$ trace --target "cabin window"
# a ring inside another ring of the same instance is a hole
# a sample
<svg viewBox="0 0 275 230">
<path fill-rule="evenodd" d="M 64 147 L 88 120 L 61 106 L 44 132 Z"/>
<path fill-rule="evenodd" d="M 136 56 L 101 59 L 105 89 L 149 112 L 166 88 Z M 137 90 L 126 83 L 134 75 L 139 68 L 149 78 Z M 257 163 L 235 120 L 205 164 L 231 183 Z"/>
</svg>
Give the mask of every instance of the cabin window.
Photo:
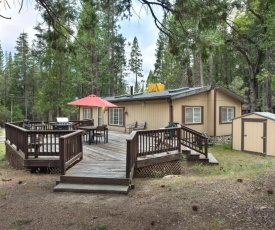
<svg viewBox="0 0 275 230">
<path fill-rule="evenodd" d="M 183 120 L 184 124 L 201 124 L 202 122 L 202 107 L 184 107 L 183 112 Z"/>
<path fill-rule="evenodd" d="M 232 120 L 235 116 L 235 108 L 233 107 L 220 107 L 220 123 L 227 123 L 232 122 Z"/>
<path fill-rule="evenodd" d="M 122 126 L 123 124 L 123 108 L 109 108 L 109 124 L 111 125 Z"/>
<path fill-rule="evenodd" d="M 83 111 L 83 119 L 92 119 L 92 109 L 90 108 L 84 108 Z"/>
</svg>

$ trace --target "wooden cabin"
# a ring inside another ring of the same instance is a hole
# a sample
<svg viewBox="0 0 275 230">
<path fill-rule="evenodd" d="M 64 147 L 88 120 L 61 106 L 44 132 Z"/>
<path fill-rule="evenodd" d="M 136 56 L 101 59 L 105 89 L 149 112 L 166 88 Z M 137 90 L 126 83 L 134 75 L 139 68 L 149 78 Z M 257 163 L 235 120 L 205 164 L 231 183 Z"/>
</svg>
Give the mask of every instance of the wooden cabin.
<svg viewBox="0 0 275 230">
<path fill-rule="evenodd" d="M 117 105 L 119 107 L 113 108 L 109 108 L 104 113 L 104 119 L 107 123 L 110 130 L 112 130 L 124 132 L 127 125 L 133 121 L 137 121 L 137 125 L 142 121 L 146 121 L 146 129 L 156 129 L 166 127 L 169 122 L 173 122 L 185 125 L 199 132 L 208 134 L 213 137 L 227 136 L 232 134 L 232 119 L 241 115 L 244 99 L 231 91 L 221 86 L 216 87 L 204 86 L 206 87 L 183 88 L 153 92 L 115 96 L 106 98 L 104 99 Z"/>
</svg>

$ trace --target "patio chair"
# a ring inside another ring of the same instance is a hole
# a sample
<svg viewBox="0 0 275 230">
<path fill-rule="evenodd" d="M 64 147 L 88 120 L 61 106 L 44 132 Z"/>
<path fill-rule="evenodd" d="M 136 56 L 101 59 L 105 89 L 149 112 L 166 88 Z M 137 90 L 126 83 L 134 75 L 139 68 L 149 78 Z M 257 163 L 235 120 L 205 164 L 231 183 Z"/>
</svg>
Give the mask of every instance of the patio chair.
<svg viewBox="0 0 275 230">
<path fill-rule="evenodd" d="M 80 120 L 82 121 L 78 121 L 76 125 L 73 127 L 77 129 L 82 126 L 89 126 L 89 124 L 90 120 Z M 85 130 L 84 129 L 82 133 L 83 139 L 84 140 L 82 141 L 87 142 L 89 138 L 88 134 L 89 136 L 89 132 Z"/>
<path fill-rule="evenodd" d="M 146 127 L 146 121 L 141 121 L 136 128 L 133 128 L 133 130 L 144 130 Z"/>
<path fill-rule="evenodd" d="M 38 153 L 40 148 L 43 144 L 44 140 L 43 139 L 43 134 L 37 134 L 39 135 L 33 134 L 31 134 L 30 138 L 30 142 L 28 146 L 29 148 L 33 148 L 34 150 L 35 158 L 38 158 Z"/>
<path fill-rule="evenodd" d="M 105 137 L 107 125 L 100 125 L 102 126 L 98 126 L 96 129 L 95 134 L 94 132 L 94 137 L 96 141 L 96 145 L 99 139 L 99 143 L 101 139 L 102 140 L 103 137 L 104 139 L 104 143 L 106 143 Z"/>
<path fill-rule="evenodd" d="M 126 125 L 125 130 L 125 134 L 127 129 L 129 130 L 129 135 L 131 133 L 134 128 L 136 128 L 137 124 L 137 121 L 132 121 L 130 124 Z"/>
</svg>

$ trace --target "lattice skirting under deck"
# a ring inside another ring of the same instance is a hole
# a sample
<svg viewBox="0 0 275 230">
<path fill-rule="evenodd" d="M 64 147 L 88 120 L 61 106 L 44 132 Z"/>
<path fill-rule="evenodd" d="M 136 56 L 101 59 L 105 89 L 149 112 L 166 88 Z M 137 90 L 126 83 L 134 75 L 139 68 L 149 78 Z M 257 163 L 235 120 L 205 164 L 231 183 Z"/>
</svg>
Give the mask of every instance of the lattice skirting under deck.
<svg viewBox="0 0 275 230">
<path fill-rule="evenodd" d="M 24 164 L 21 158 L 17 155 L 16 150 L 11 147 L 12 146 L 6 145 L 6 156 L 9 163 L 11 167 L 15 168 L 16 169 L 22 170 L 24 169 L 24 165 L 22 164 Z"/>
<path fill-rule="evenodd" d="M 146 166 L 138 168 L 135 169 L 135 177 L 143 177 L 141 178 L 150 177 L 162 177 L 166 175 L 177 175 L 181 174 L 182 169 L 181 171 L 182 164 L 181 160 L 174 160 L 176 161 L 172 161 L 158 164 L 154 165 Z"/>
</svg>

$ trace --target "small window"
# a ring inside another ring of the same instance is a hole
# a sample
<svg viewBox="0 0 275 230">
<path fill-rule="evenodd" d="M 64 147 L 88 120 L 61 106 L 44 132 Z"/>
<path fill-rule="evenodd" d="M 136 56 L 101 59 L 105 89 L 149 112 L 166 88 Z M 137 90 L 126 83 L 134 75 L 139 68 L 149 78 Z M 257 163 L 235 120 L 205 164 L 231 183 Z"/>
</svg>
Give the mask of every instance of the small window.
<svg viewBox="0 0 275 230">
<path fill-rule="evenodd" d="M 109 124 L 112 125 L 119 126 L 123 126 L 123 108 L 109 108 Z"/>
<path fill-rule="evenodd" d="M 92 109 L 90 108 L 86 109 L 88 108 L 85 109 L 84 107 L 83 112 L 83 119 L 92 119 Z"/>
<path fill-rule="evenodd" d="M 201 124 L 202 122 L 202 107 L 183 107 L 183 123 L 186 124 Z"/>
<path fill-rule="evenodd" d="M 220 114 L 221 112 L 220 116 L 221 114 L 220 118 L 221 116 L 221 123 L 227 123 L 232 122 L 232 120 L 235 116 L 235 108 L 231 107 L 221 107 L 220 112 L 221 110 Z"/>
</svg>

